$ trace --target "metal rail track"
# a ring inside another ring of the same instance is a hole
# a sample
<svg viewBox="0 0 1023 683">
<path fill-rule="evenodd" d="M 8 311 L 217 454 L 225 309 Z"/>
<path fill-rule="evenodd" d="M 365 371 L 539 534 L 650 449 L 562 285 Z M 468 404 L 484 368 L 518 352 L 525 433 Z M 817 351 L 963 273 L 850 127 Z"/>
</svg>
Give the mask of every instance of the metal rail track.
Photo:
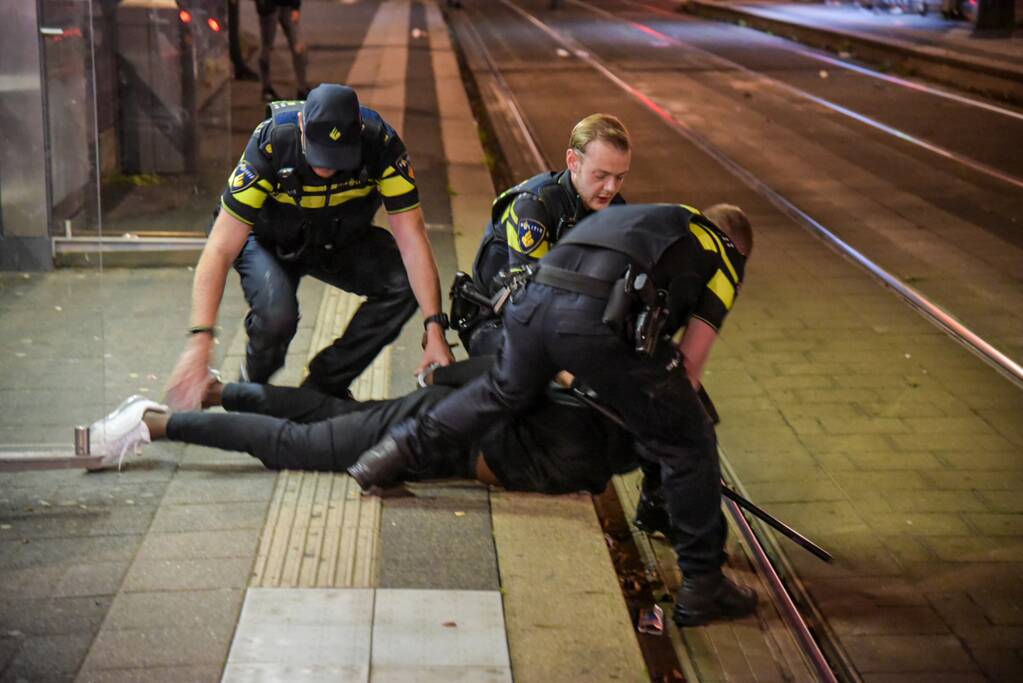
<svg viewBox="0 0 1023 683">
<path fill-rule="evenodd" d="M 770 592 L 777 610 L 784 620 L 808 665 L 820 681 L 837 683 L 839 679 L 785 585 L 771 558 L 772 554 L 760 539 L 762 532 L 755 529 L 738 505 L 728 500 L 725 507 L 735 526 L 746 543 L 751 557 Z M 484 42 L 471 22 L 464 22 L 464 28 L 473 37 L 476 47 L 493 79 L 494 87 L 508 108 L 510 119 L 526 142 L 536 172 L 549 169 L 549 163 L 536 141 L 536 136 L 510 88 L 486 48 Z M 562 39 L 560 35 L 544 25 L 546 33 L 569 49 L 578 52 L 579 48 Z M 543 23 L 508 0 L 500 0 L 534 23 Z M 833 646 L 829 648 L 832 658 L 847 663 L 843 655 L 835 652 Z M 727 466 L 726 471 L 733 485 L 737 481 Z M 842 678 L 846 680 L 858 680 L 855 674 L 850 673 Z M 851 667 L 841 666 L 851 671 Z"/>
</svg>

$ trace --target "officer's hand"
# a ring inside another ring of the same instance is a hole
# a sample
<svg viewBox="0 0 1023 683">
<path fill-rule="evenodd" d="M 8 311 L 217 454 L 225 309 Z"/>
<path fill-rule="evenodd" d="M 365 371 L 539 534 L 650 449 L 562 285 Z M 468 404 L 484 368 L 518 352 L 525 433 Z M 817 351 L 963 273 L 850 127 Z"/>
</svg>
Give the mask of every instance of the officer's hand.
<svg viewBox="0 0 1023 683">
<path fill-rule="evenodd" d="M 206 334 L 199 334 L 191 337 L 169 378 L 166 390 L 166 402 L 173 411 L 200 409 L 202 399 L 209 381 L 209 364 L 213 342 L 212 338 Z"/>
<path fill-rule="evenodd" d="M 293 9 L 291 13 L 291 22 L 296 25 L 299 23 L 300 15 L 300 9 Z"/>
<path fill-rule="evenodd" d="M 422 372 L 428 365 L 436 363 L 442 366 L 447 366 L 454 362 L 454 358 L 450 348 L 439 325 L 429 325 L 426 331 L 426 337 L 423 358 L 415 374 Z"/>
</svg>

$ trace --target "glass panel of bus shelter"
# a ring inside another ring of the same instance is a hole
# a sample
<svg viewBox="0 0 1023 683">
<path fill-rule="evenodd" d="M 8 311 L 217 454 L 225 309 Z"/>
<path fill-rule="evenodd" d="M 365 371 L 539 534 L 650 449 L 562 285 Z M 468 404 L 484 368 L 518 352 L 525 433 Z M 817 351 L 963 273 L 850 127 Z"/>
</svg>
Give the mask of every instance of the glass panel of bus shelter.
<svg viewBox="0 0 1023 683">
<path fill-rule="evenodd" d="M 1 455 L 40 451 L 69 453 L 74 450 L 73 426 L 90 422 L 104 405 L 105 328 L 102 312 L 104 293 L 102 261 L 94 257 L 73 268 L 55 268 L 54 239 L 69 234 L 77 226 L 97 223 L 98 201 L 96 174 L 92 25 L 88 0 L 43 1 L 8 3 L 0 32 L 0 111 L 4 112 L 5 137 L 0 156 L 0 328 L 0 447 Z"/>
<path fill-rule="evenodd" d="M 226 0 L 92 0 L 104 39 L 96 41 L 97 114 L 101 189 L 101 230 L 106 237 L 193 238 L 205 236 L 232 164 L 230 156 L 230 69 L 226 8 Z"/>
</svg>

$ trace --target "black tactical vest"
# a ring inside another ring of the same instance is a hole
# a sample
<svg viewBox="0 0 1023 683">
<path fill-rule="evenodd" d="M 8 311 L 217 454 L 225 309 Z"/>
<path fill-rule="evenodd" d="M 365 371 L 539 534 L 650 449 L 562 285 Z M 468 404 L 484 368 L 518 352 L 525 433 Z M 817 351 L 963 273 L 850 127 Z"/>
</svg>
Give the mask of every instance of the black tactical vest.
<svg viewBox="0 0 1023 683">
<path fill-rule="evenodd" d="M 624 254 L 645 272 L 652 273 L 655 266 L 669 247 L 690 234 L 689 223 L 697 215 L 678 205 L 628 205 L 608 208 L 582 222 L 558 244 L 575 244 L 599 247 Z"/>
<path fill-rule="evenodd" d="M 531 194 L 537 196 L 546 209 L 553 242 L 557 242 L 562 234 L 575 225 L 575 206 L 568 192 L 559 184 L 556 172 L 545 172 L 532 177 L 500 194 L 493 202 L 490 221 L 487 225 L 473 265 L 473 278 L 479 288 L 492 295 L 494 279 L 500 270 L 507 267 L 509 260 L 507 239 L 501 221 L 504 213 L 517 197 L 523 194 Z"/>
</svg>

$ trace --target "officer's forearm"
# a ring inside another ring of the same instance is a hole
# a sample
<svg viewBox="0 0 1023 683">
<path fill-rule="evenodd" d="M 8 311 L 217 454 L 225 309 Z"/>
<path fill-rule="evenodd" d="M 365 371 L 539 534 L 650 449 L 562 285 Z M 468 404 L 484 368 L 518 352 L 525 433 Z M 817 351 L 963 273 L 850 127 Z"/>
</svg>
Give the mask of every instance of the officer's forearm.
<svg viewBox="0 0 1023 683">
<path fill-rule="evenodd" d="M 222 210 L 216 221 L 198 262 L 193 283 L 191 321 L 192 326 L 211 326 L 215 324 L 227 277 L 231 265 L 240 252 L 248 235 L 249 227 L 226 212 Z"/>
<path fill-rule="evenodd" d="M 406 213 L 392 215 L 390 219 L 395 238 L 406 270 L 411 287 L 424 317 L 441 312 L 441 297 L 438 271 L 429 240 L 426 233 L 425 224 L 421 210 L 417 209 Z"/>
</svg>

